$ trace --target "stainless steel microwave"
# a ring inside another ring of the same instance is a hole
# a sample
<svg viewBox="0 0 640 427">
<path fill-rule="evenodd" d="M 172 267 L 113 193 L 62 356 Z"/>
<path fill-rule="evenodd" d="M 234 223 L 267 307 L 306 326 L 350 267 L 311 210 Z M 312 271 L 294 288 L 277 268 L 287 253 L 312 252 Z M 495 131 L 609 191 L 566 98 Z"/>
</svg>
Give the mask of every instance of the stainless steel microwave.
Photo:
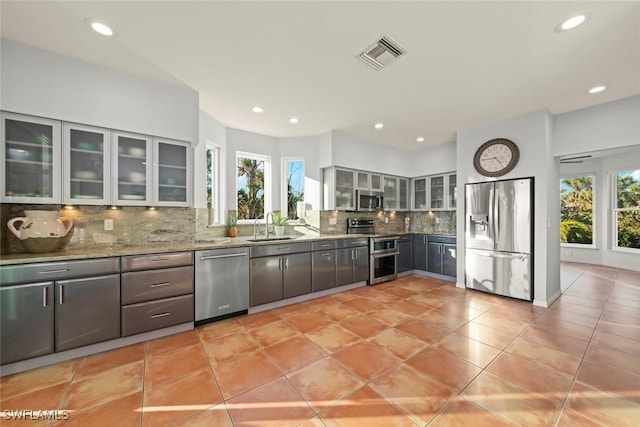
<svg viewBox="0 0 640 427">
<path fill-rule="evenodd" d="M 383 211 L 383 192 L 366 191 L 356 190 L 356 199 L 357 203 L 356 208 L 357 211 L 365 211 L 369 212 L 374 211 Z"/>
</svg>

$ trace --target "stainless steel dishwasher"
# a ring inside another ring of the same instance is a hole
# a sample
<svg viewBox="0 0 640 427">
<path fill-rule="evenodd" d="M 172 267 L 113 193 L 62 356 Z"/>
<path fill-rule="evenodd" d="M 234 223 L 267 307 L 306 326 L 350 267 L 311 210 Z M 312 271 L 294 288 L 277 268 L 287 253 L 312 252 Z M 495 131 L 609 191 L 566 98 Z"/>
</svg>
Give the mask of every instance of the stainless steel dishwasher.
<svg viewBox="0 0 640 427">
<path fill-rule="evenodd" d="M 233 249 L 203 250 L 195 252 L 195 324 L 198 325 L 248 312 L 249 302 L 250 277 L 249 268 L 249 248 L 234 248 Z"/>
</svg>

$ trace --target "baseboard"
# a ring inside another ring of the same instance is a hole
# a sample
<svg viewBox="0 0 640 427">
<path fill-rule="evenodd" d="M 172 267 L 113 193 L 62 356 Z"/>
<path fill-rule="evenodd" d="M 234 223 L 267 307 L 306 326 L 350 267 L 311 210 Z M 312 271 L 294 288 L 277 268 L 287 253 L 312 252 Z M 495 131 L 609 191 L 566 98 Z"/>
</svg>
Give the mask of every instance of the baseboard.
<svg viewBox="0 0 640 427">
<path fill-rule="evenodd" d="M 194 322 L 190 322 L 178 325 L 162 329 L 94 344 L 74 349 L 16 362 L 1 366 L 0 369 L 0 377 L 70 360 L 91 355 L 158 338 L 194 329 Z"/>
<path fill-rule="evenodd" d="M 533 305 L 545 308 L 549 308 L 553 303 L 555 300 L 559 298 L 562 294 L 562 290 L 558 290 L 555 294 L 550 297 L 547 301 L 534 299 L 533 304 Z"/>
</svg>

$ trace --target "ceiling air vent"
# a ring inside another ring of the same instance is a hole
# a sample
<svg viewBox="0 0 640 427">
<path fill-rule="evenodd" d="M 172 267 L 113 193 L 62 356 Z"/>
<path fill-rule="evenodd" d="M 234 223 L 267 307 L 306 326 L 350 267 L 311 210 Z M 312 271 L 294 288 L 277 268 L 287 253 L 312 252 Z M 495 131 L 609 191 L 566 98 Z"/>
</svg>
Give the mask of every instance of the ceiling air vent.
<svg viewBox="0 0 640 427">
<path fill-rule="evenodd" d="M 390 37 L 383 35 L 380 39 L 360 53 L 357 58 L 375 70 L 380 70 L 397 59 L 399 57 L 405 54 L 406 50 L 400 46 L 397 42 L 393 41 Z"/>
</svg>

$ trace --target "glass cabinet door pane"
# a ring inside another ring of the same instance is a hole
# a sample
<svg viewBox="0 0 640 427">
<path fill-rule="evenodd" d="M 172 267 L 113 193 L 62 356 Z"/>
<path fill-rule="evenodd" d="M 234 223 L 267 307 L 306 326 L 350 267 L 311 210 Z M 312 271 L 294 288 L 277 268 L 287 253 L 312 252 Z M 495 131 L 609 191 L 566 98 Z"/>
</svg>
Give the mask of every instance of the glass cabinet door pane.
<svg viewBox="0 0 640 427">
<path fill-rule="evenodd" d="M 357 186 L 359 189 L 363 189 L 367 190 L 370 188 L 369 185 L 369 174 L 364 172 L 357 172 Z"/>
<path fill-rule="evenodd" d="M 394 210 L 398 208 L 397 189 L 397 178 L 393 177 L 383 177 L 384 187 L 384 202 L 383 202 L 385 210 Z"/>
<path fill-rule="evenodd" d="M 371 184 L 370 182 L 371 190 L 374 191 L 382 191 L 382 179 L 381 175 L 373 174 L 371 174 L 370 176 Z"/>
<path fill-rule="evenodd" d="M 423 210 L 427 208 L 427 187 L 426 185 L 427 179 L 425 178 L 414 179 L 414 200 L 413 205 L 414 203 L 414 209 Z"/>
<path fill-rule="evenodd" d="M 34 198 L 54 198 L 54 186 L 58 173 L 54 167 L 54 160 L 59 163 L 54 157 L 57 153 L 54 147 L 55 140 L 59 140 L 59 136 L 54 134 L 54 125 L 35 123 L 7 118 L 4 123 L 5 135 L 5 157 L 6 161 L 4 174 L 5 186 L 5 196 L 11 197 Z"/>
<path fill-rule="evenodd" d="M 149 156 L 147 140 L 134 137 L 119 135 L 117 139 L 117 188 L 118 200 L 136 202 L 138 203 L 148 201 L 147 186 L 147 180 L 151 178 L 147 176 L 147 164 Z"/>
<path fill-rule="evenodd" d="M 400 178 L 398 179 L 399 197 L 399 210 L 408 210 L 408 183 L 407 179 Z"/>
<path fill-rule="evenodd" d="M 187 202 L 187 167 L 188 159 L 186 146 L 172 144 L 160 142 L 158 145 L 158 202 Z"/>
<path fill-rule="evenodd" d="M 455 209 L 457 205 L 457 196 L 456 192 L 457 188 L 457 181 L 456 174 L 450 174 L 448 177 L 448 208 Z"/>
<path fill-rule="evenodd" d="M 69 158 L 70 178 L 68 195 L 72 199 L 105 199 L 104 167 L 106 155 L 106 133 L 102 132 L 71 128 L 69 131 Z"/>
<path fill-rule="evenodd" d="M 354 172 L 352 171 L 336 169 L 335 172 L 336 183 L 335 188 L 335 207 L 338 209 L 352 209 L 355 207 L 354 186 L 355 186 L 354 179 Z"/>
<path fill-rule="evenodd" d="M 444 176 L 436 176 L 431 178 L 431 183 L 430 187 L 431 193 L 431 209 L 440 209 L 444 207 Z"/>
</svg>

